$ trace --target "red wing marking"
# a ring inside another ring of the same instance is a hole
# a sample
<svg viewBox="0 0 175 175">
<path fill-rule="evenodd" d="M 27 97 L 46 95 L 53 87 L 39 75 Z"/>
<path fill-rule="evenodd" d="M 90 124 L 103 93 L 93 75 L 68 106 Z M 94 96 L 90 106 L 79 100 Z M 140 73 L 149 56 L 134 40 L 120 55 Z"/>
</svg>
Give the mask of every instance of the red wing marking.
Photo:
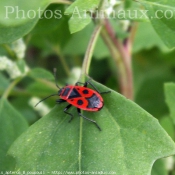
<svg viewBox="0 0 175 175">
<path fill-rule="evenodd" d="M 67 102 L 78 108 L 83 109 L 81 110 L 86 110 L 87 105 L 88 107 L 88 101 L 84 98 L 80 97 L 78 98 L 68 99 Z"/>
<path fill-rule="evenodd" d="M 75 88 L 79 93 L 82 97 L 87 98 L 91 97 L 93 95 L 94 91 L 94 90 L 87 88 L 87 87 L 75 86 Z"/>
</svg>

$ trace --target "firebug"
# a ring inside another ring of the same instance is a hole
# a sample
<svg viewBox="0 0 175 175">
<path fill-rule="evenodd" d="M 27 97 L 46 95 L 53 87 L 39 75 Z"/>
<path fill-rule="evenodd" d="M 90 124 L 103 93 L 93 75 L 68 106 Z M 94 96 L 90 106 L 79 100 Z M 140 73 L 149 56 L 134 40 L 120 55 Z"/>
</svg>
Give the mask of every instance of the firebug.
<svg viewBox="0 0 175 175">
<path fill-rule="evenodd" d="M 56 69 L 54 69 L 54 74 L 56 86 L 57 86 L 59 90 L 57 94 L 52 94 L 38 102 L 35 106 L 36 106 L 41 102 L 52 96 L 58 95 L 59 97 L 60 95 L 60 99 L 56 100 L 56 103 L 61 103 L 65 102 L 69 103 L 68 106 L 65 107 L 64 112 L 70 116 L 71 117 L 69 121 L 70 123 L 73 118 L 73 114 L 69 113 L 68 110 L 69 108 L 73 106 L 77 108 L 77 111 L 80 117 L 82 117 L 87 120 L 95 124 L 97 128 L 101 131 L 101 129 L 97 123 L 97 122 L 93 120 L 88 118 L 81 113 L 81 110 L 90 111 L 97 112 L 95 111 L 100 111 L 103 107 L 104 103 L 101 94 L 109 93 L 112 91 L 99 92 L 99 91 L 89 80 L 84 83 L 78 82 L 74 85 L 67 85 L 61 88 L 58 86 L 57 82 L 56 73 Z M 86 86 L 91 85 L 92 89 L 91 89 Z M 82 86 L 78 85 L 80 84 L 84 85 Z"/>
</svg>

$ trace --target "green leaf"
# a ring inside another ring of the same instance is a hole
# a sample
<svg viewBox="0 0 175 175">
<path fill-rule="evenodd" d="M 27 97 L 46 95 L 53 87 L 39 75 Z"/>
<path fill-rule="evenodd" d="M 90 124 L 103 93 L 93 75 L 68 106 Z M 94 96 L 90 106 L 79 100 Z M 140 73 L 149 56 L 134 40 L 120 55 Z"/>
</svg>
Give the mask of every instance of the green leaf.
<svg viewBox="0 0 175 175">
<path fill-rule="evenodd" d="M 67 15 L 71 15 L 71 17 L 69 21 L 69 28 L 71 33 L 74 33 L 81 30 L 91 22 L 91 18 L 87 13 L 89 10 L 90 12 L 94 11 L 95 8 L 97 8 L 100 1 L 98 0 L 77 0 L 73 3 L 66 9 L 65 14 Z"/>
<path fill-rule="evenodd" d="M 124 5 L 126 9 L 130 7 L 131 7 L 132 3 L 132 0 L 125 0 L 124 3 Z"/>
<path fill-rule="evenodd" d="M 11 145 L 16 139 L 22 133 L 27 129 L 28 125 L 26 121 L 11 105 L 6 99 L 0 99 L 0 140 L 0 170 L 8 170 L 9 166 L 13 164 L 13 160 L 6 156 L 7 151 Z"/>
<path fill-rule="evenodd" d="M 23 2 L 19 0 L 8 0 L 4 1 L 2 0 L 0 3 L 0 23 L 2 25 L 5 27 L 21 25 L 23 22 L 23 24 L 30 20 L 30 17 L 32 17 L 32 12 L 33 11 L 33 16 L 35 17 L 34 13 L 36 13 L 36 17 L 38 15 L 37 11 L 39 7 L 44 7 L 48 4 L 48 0 L 34 1 L 34 0 Z M 43 10 L 43 8 L 40 9 Z M 33 10 L 31 11 L 28 10 Z"/>
<path fill-rule="evenodd" d="M 80 13 L 80 15 L 78 16 L 72 16 L 69 21 L 69 27 L 71 34 L 77 32 L 81 30 L 91 22 L 91 20 L 90 16 L 87 15 L 84 19 L 83 14 L 84 13 Z"/>
<path fill-rule="evenodd" d="M 5 0 L 7 1 L 2 0 L 1 2 L 0 0 L 0 34 L 1 32 L 0 39 L 0 44 L 12 42 L 25 35 L 31 31 L 41 17 L 43 12 L 50 3 L 54 2 L 54 0 L 42 0 L 38 1 L 34 0 L 29 1 L 11 0 Z"/>
<path fill-rule="evenodd" d="M 174 125 L 175 123 L 175 110 L 174 106 L 175 98 L 175 83 L 166 83 L 164 87 L 165 91 L 166 102 L 168 106 L 170 111 L 170 115 L 173 120 Z"/>
<path fill-rule="evenodd" d="M 148 11 L 147 15 L 148 15 L 153 26 L 155 30 L 158 34 L 160 37 L 169 48 L 171 48 L 175 47 L 175 40 L 173 39 L 175 35 L 175 25 L 174 21 L 175 15 L 175 1 L 171 0 L 166 0 L 168 1 L 161 0 L 157 2 L 154 1 L 156 0 L 151 0 L 145 1 L 143 0 L 139 0 L 140 3 L 144 5 L 144 6 Z"/>
<path fill-rule="evenodd" d="M 145 49 L 150 49 L 156 46 L 157 47 L 162 51 L 165 52 L 169 51 L 171 49 L 168 49 L 168 48 L 160 38 L 156 32 L 155 31 L 151 24 L 152 23 L 146 22 L 140 22 L 137 30 L 136 35 L 134 39 L 133 52 L 137 52 L 142 50 Z M 151 40 L 150 38 L 151 35 Z"/>
<path fill-rule="evenodd" d="M 172 70 L 174 66 L 174 61 L 173 56 L 175 52 L 165 53 L 163 54 L 160 50 L 156 48 L 153 48 L 149 50 L 144 50 L 134 55 L 133 63 L 134 71 L 135 83 L 134 81 L 135 97 L 135 102 L 155 117 L 160 119 L 162 117 L 168 113 L 168 109 L 166 104 L 165 101 L 163 84 L 166 82 L 175 81 L 175 78 L 174 73 Z"/>
<path fill-rule="evenodd" d="M 31 33 L 34 34 L 40 34 L 45 36 L 45 34 L 51 33 L 57 28 L 60 23 L 60 22 L 66 17 L 62 15 L 63 10 L 64 12 L 65 7 L 64 5 L 58 4 L 52 4 L 50 5 L 49 5 L 47 9 L 43 15 L 42 14 L 42 19 L 39 20 L 37 24 L 34 28 Z M 55 14 L 51 16 L 51 11 L 54 12 L 57 12 L 57 14 L 55 13 Z"/>
<path fill-rule="evenodd" d="M 47 174 L 51 174 L 55 171 L 100 171 L 107 172 L 111 171 L 116 172 L 117 175 L 148 175 L 151 171 L 152 166 L 154 161 L 159 158 L 175 154 L 175 144 L 159 124 L 157 120 L 133 102 L 127 99 L 114 91 L 109 94 L 105 94 L 103 95 L 105 106 L 100 112 L 82 112 L 85 116 L 94 120 L 99 124 L 102 129 L 101 133 L 94 124 L 80 118 L 77 113 L 75 107 L 68 111 L 76 116 L 71 123 L 68 123 L 70 117 L 63 112 L 66 104 L 61 104 L 57 106 L 47 115 L 31 126 L 13 145 L 8 153 L 16 159 L 16 163 L 15 170 L 36 171 L 43 171 Z M 93 84 L 102 92 L 109 89 L 93 81 Z"/>
<path fill-rule="evenodd" d="M 53 54 L 53 52 L 54 48 L 58 48 L 58 46 L 61 50 L 67 42 L 68 42 L 71 37 L 68 24 L 68 17 L 64 15 L 59 20 L 54 17 L 50 19 L 47 19 L 43 17 L 43 19 L 39 21 L 35 27 L 30 34 L 31 36 L 31 38 L 30 43 L 37 47 L 41 49 L 47 54 Z M 62 11 L 64 10 L 64 6 L 63 5 L 53 4 L 47 8 L 47 10 L 58 11 Z"/>
<path fill-rule="evenodd" d="M 37 20 L 33 20 L 25 24 L 17 26 L 5 27 L 0 25 L 0 34 L 1 32 L 0 39 L 0 44 L 6 43 L 10 43 L 22 37 L 28 33 L 37 22 Z"/>
<path fill-rule="evenodd" d="M 39 78 L 48 80 L 53 81 L 54 79 L 53 74 L 52 74 L 48 71 L 44 69 L 40 68 L 35 68 L 31 70 L 30 71 L 28 74 L 30 77 L 35 78 Z"/>
</svg>

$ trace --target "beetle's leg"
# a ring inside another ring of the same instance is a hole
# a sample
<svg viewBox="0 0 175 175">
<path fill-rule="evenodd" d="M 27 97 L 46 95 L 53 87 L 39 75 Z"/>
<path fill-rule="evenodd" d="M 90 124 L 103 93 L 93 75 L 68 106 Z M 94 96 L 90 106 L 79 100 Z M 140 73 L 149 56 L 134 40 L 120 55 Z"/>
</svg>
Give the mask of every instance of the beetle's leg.
<svg viewBox="0 0 175 175">
<path fill-rule="evenodd" d="M 79 116 L 80 116 L 89 121 L 95 124 L 97 128 L 101 131 L 101 129 L 97 123 L 95 123 L 97 122 L 86 117 L 82 114 L 80 109 L 78 107 L 77 109 Z"/>
<path fill-rule="evenodd" d="M 71 116 L 70 120 L 67 122 L 71 122 L 73 118 L 73 115 L 70 113 L 66 111 L 73 105 L 69 104 L 64 110 L 65 113 Z"/>
<path fill-rule="evenodd" d="M 85 84 L 85 83 L 80 82 L 76 82 L 75 84 L 77 87 L 80 83 L 81 84 L 85 87 L 86 87 Z"/>
<path fill-rule="evenodd" d="M 86 86 L 90 83 L 88 82 L 92 80 L 91 79 L 87 80 L 85 83 L 79 82 L 78 81 L 75 85 L 81 84 L 85 87 L 88 87 Z"/>
<path fill-rule="evenodd" d="M 59 90 L 60 89 L 62 89 L 58 86 L 57 79 L 57 74 L 56 76 L 57 69 L 55 67 L 53 70 L 54 73 L 55 83 Z"/>
<path fill-rule="evenodd" d="M 78 82 L 74 85 L 82 84 L 84 87 L 87 87 L 88 84 L 92 86 L 94 90 L 95 90 L 100 94 L 110 93 L 112 91 L 108 91 L 100 92 L 90 81 L 92 80 L 90 79 L 84 83 Z"/>
<path fill-rule="evenodd" d="M 59 103 L 58 104 L 63 102 L 67 102 L 65 101 L 67 100 L 59 99 L 55 101 L 57 102 L 55 103 Z"/>
<path fill-rule="evenodd" d="M 70 120 L 67 122 L 71 122 L 72 118 L 73 120 L 73 115 L 70 113 L 66 111 L 73 105 L 69 104 L 64 110 L 65 113 L 71 116 Z M 67 102 L 65 101 L 67 100 L 59 99 L 55 101 L 57 102 L 55 103 L 59 103 L 58 104 L 63 102 Z"/>
<path fill-rule="evenodd" d="M 112 91 L 103 91 L 105 92 L 100 92 L 100 94 L 112 93 L 110 92 Z"/>
<path fill-rule="evenodd" d="M 92 79 L 88 80 L 88 81 L 84 83 L 84 87 L 87 87 L 88 84 L 92 86 L 94 90 L 95 90 L 100 94 L 110 93 L 112 91 L 107 91 L 101 92 L 90 82 L 91 80 Z"/>
</svg>

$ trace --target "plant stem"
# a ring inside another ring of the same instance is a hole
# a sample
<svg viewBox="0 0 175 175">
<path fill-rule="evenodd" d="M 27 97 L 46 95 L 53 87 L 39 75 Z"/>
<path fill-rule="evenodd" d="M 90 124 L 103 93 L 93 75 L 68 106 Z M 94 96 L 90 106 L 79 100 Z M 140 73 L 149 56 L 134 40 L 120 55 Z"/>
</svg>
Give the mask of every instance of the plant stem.
<svg viewBox="0 0 175 175">
<path fill-rule="evenodd" d="M 102 28 L 102 24 L 98 23 L 100 24 L 97 24 L 93 32 L 87 48 L 84 59 L 82 67 L 82 71 L 81 74 L 88 74 L 89 72 L 90 65 L 92 56 L 95 46 L 97 39 Z"/>
<path fill-rule="evenodd" d="M 8 88 L 6 90 L 2 96 L 2 98 L 6 98 L 7 99 L 12 89 L 17 85 L 19 81 L 21 81 L 23 77 L 19 77 L 17 78 L 13 81 L 12 82 Z"/>
<path fill-rule="evenodd" d="M 103 29 L 101 33 L 101 35 L 109 50 L 113 59 L 114 59 L 114 61 L 117 66 L 118 76 L 119 81 L 120 89 L 123 89 L 122 85 L 123 86 L 125 83 L 125 79 L 127 79 L 122 77 L 126 77 L 125 71 L 123 70 L 125 70 L 123 62 L 122 63 L 120 55 L 117 49 L 110 38 L 107 32 L 105 32 L 107 31 Z"/>
<path fill-rule="evenodd" d="M 12 59 L 16 60 L 16 56 L 14 52 L 9 46 L 10 45 L 4 44 L 1 45 L 4 47 L 4 48 L 8 53 L 11 57 Z"/>
<path fill-rule="evenodd" d="M 96 25 L 94 30 L 92 34 L 87 48 L 86 51 L 83 63 L 82 68 L 81 74 L 83 75 L 84 74 L 88 74 L 89 72 L 90 65 L 92 57 L 92 56 L 95 46 L 96 43 L 102 28 L 103 22 L 101 21 L 97 21 L 99 22 L 94 24 Z M 98 8 L 99 12 L 102 8 L 103 10 L 103 6 L 106 1 L 107 0 L 101 0 L 99 4 Z M 96 15 L 97 14 L 94 14 L 94 18 Z"/>
<path fill-rule="evenodd" d="M 105 19 L 104 22 L 104 27 L 106 32 L 107 33 L 103 32 L 102 36 L 105 42 L 108 42 L 109 45 L 107 45 L 116 62 L 120 64 L 116 65 L 119 66 L 118 73 L 119 71 L 119 78 L 121 93 L 125 96 L 130 99 L 133 99 L 133 80 L 132 73 L 131 58 L 130 51 L 125 47 L 122 44 L 115 35 L 115 33 L 108 20 L 109 19 Z M 111 51 L 115 48 L 112 45 L 114 45 L 118 51 L 118 58 L 112 53 L 117 51 Z M 110 40 L 113 41 L 109 43 L 109 39 L 110 37 Z M 107 34 L 108 36 L 109 37 L 108 40 L 107 38 Z"/>
<path fill-rule="evenodd" d="M 130 27 L 128 32 L 130 33 L 129 37 L 125 40 L 127 42 L 124 43 L 125 47 L 125 49 L 129 50 L 128 51 L 128 54 L 132 55 L 131 54 L 132 47 L 136 33 L 138 27 L 138 23 L 137 22 L 133 22 L 131 27 Z"/>
</svg>

